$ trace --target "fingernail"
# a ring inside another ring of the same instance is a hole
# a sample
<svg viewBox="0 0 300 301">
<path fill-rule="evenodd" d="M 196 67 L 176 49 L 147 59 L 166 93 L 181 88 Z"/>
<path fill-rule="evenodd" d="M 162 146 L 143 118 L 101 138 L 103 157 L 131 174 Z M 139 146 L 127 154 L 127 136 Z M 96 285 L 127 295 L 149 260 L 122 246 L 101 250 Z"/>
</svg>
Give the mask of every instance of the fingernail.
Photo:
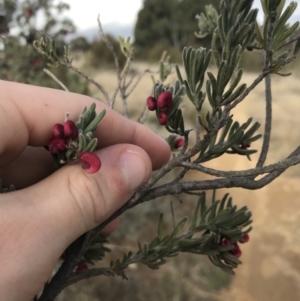
<svg viewBox="0 0 300 301">
<path fill-rule="evenodd" d="M 130 190 L 135 190 L 144 182 L 147 170 L 147 167 L 144 160 L 137 153 L 127 150 L 123 152 L 122 152 L 118 160 L 124 169 L 127 179 L 127 183 L 129 191 Z"/>
</svg>

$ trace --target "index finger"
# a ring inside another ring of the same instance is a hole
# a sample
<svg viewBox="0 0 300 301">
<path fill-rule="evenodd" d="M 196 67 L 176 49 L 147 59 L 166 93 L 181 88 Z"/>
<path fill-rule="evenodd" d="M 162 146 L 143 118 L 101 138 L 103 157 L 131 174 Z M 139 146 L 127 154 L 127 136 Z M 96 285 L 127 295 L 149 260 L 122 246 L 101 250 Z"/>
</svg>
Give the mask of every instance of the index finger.
<svg viewBox="0 0 300 301">
<path fill-rule="evenodd" d="M 144 149 L 148 154 L 152 162 L 153 168 L 157 169 L 167 162 L 170 156 L 170 148 L 166 142 L 152 131 L 146 127 L 130 120 L 117 113 L 104 104 L 91 98 L 86 96 L 64 91 L 21 84 L 3 81 L 0 81 L 0 87 L 1 95 L 0 104 L 2 108 L 0 112 L 0 131 L 5 134 L 0 143 L 0 154 L 5 157 L 13 154 L 18 150 L 23 150 L 27 145 L 36 146 L 42 146 L 47 145 L 52 136 L 52 128 L 54 124 L 64 122 L 65 114 L 69 111 L 71 120 L 76 120 L 82 111 L 84 107 L 88 107 L 95 101 L 97 113 L 106 108 L 106 115 L 98 127 L 95 135 L 98 139 L 98 147 L 100 148 L 121 143 L 127 143 L 134 144 Z"/>
</svg>

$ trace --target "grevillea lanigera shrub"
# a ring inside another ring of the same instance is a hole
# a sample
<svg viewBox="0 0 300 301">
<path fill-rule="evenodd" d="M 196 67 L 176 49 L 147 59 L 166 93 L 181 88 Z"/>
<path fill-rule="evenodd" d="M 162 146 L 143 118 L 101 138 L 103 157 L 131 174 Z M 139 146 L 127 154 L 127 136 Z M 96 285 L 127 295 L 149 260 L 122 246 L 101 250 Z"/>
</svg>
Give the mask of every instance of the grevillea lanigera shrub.
<svg viewBox="0 0 300 301">
<path fill-rule="evenodd" d="M 213 265 L 232 275 L 241 263 L 242 256 L 241 245 L 249 241 L 252 221 L 251 212 L 247 207 L 238 208 L 229 194 L 217 197 L 217 189 L 238 187 L 251 190 L 261 188 L 270 183 L 288 168 L 300 162 L 300 147 L 292 151 L 289 157 L 270 165 L 265 165 L 270 142 L 272 118 L 272 105 L 271 74 L 278 76 L 290 76 L 280 70 L 295 59 L 300 47 L 300 39 L 290 39 L 300 22 L 288 23 L 298 4 L 292 1 L 286 8 L 284 0 L 261 0 L 265 22 L 260 26 L 257 21 L 258 9 L 252 9 L 253 0 L 221 0 L 219 10 L 210 5 L 197 18 L 199 30 L 195 35 L 200 38 L 212 35 L 211 49 L 186 47 L 182 50 L 182 65 L 171 65 L 166 55 L 161 58 L 158 79 L 153 78 L 152 92 L 145 101 L 137 122 L 144 123 L 149 117 L 156 121 L 155 127 L 163 128 L 173 154 L 168 163 L 153 174 L 149 181 L 140 188 L 127 203 L 107 220 L 68 248 L 61 257 L 61 266 L 36 299 L 40 301 L 51 301 L 66 287 L 83 279 L 99 275 L 126 277 L 126 270 L 132 263 L 141 263 L 155 270 L 165 263 L 167 258 L 186 253 L 208 256 Z M 198 200 L 191 215 L 175 223 L 170 232 L 166 231 L 164 216 L 160 213 L 157 234 L 150 242 L 140 245 L 137 250 L 126 252 L 122 259 L 114 260 L 106 267 L 96 269 L 92 266 L 103 259 L 109 250 L 106 245 L 107 239 L 99 235 L 106 225 L 129 209 L 160 197 L 175 196 L 181 203 L 187 195 Z M 55 166 L 59 169 L 66 164 L 80 164 L 87 173 L 101 172 L 101 161 L 94 153 L 97 143 L 94 133 L 99 123 L 105 116 L 105 110 L 97 116 L 94 103 L 90 108 L 85 108 L 77 120 L 73 122 L 73 116 L 66 114 L 65 123 L 52 125 L 53 136 L 46 147 L 53 157 Z M 129 117 L 128 97 L 141 78 L 129 77 L 134 51 L 130 39 L 120 38 L 119 43 L 126 62 L 121 66 L 110 40 L 106 39 L 99 20 L 99 30 L 116 64 L 118 86 L 111 97 L 102 84 L 92 79 L 73 65 L 70 48 L 66 45 L 63 59 L 57 55 L 54 39 L 46 35 L 32 43 L 42 59 L 52 67 L 69 69 L 77 73 L 99 89 L 110 108 L 114 109 L 118 94 L 122 101 L 125 117 Z M 232 110 L 263 80 L 267 82 L 265 95 L 266 107 L 265 127 L 261 131 L 259 123 L 250 118 L 242 123 L 236 121 Z M 206 167 L 205 163 L 223 155 L 242 156 L 247 160 L 259 150 L 259 158 L 252 169 L 236 171 L 218 170 Z M 239 67 L 243 53 L 254 50 L 260 53 L 264 62 L 260 73 L 249 86 L 243 83 L 243 69 Z M 188 128 L 182 109 L 186 102 L 190 102 L 197 116 L 196 128 Z M 207 180 L 186 180 L 185 176 L 192 170 L 210 176 Z M 171 83 L 167 80 L 173 71 L 178 78 Z M 262 138 L 262 149 L 255 149 L 255 142 Z M 212 191 L 212 199 L 207 197 L 206 191 Z M 64 88 L 63 84 L 53 75 L 54 80 Z M 290 51 L 282 51 L 283 47 L 289 47 Z"/>
</svg>

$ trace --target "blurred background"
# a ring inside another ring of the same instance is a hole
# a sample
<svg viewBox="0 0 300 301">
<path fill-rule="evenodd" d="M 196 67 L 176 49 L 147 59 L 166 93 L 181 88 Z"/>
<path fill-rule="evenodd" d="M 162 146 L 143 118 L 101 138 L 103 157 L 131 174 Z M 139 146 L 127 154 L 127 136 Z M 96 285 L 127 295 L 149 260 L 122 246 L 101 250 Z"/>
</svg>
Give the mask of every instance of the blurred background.
<svg viewBox="0 0 300 301">
<path fill-rule="evenodd" d="M 171 63 L 181 64 L 181 51 L 184 46 L 203 47 L 210 48 L 210 36 L 200 40 L 193 35 L 198 29 L 195 16 L 204 11 L 205 5 L 211 4 L 218 8 L 219 0 L 163 0 L 140 0 L 80 1 L 26 0 L 20 1 L 0 0 L 0 79 L 62 89 L 59 85 L 43 72 L 43 68 L 48 67 L 31 45 L 33 41 L 45 35 L 55 38 L 58 54 L 62 57 L 64 44 L 70 44 L 75 65 L 104 86 L 110 95 L 114 92 L 117 82 L 113 58 L 98 32 L 97 19 L 99 13 L 105 33 L 116 51 L 120 64 L 124 65 L 125 59 L 119 47 L 118 36 L 130 37 L 134 44 L 135 52 L 130 74 L 134 80 L 147 71 L 128 99 L 129 117 L 136 120 L 140 114 L 146 99 L 152 92 L 153 82 L 151 76 L 158 80 L 159 61 L 163 52 L 168 51 Z M 76 301 L 115 300 L 149 301 L 182 300 L 263 301 L 300 300 L 300 225 L 299 184 L 300 170 L 296 165 L 268 186 L 258 191 L 247 191 L 240 189 L 220 190 L 216 193 L 219 199 L 228 191 L 233 197 L 234 203 L 240 206 L 247 205 L 253 213 L 254 221 L 249 243 L 242 246 L 242 266 L 238 268 L 235 276 L 229 276 L 211 264 L 207 258 L 188 254 L 169 259 L 167 264 L 155 272 L 141 265 L 132 265 L 127 273 L 128 281 L 117 278 L 100 277 L 83 281 L 66 289 L 59 297 L 59 301 L 71 300 Z M 273 125 L 271 146 L 267 164 L 286 158 L 300 143 L 299 120 L 300 105 L 299 60 L 295 61 L 284 69 L 294 73 L 288 78 L 272 76 L 273 88 Z M 155 238 L 159 212 L 164 212 L 171 226 L 170 202 L 173 202 L 177 218 L 192 214 L 197 198 L 186 198 L 182 204 L 170 197 L 149 202 L 124 213 L 119 229 L 110 237 L 109 247 L 113 251 L 98 265 L 105 268 L 111 259 L 121 258 L 125 252 L 138 250 L 138 241 L 143 243 Z M 233 111 L 236 120 L 244 122 L 251 116 L 262 124 L 262 134 L 264 122 L 264 83 L 260 83 L 238 108 Z M 69 70 L 60 67 L 50 69 L 71 91 L 92 96 L 100 101 L 104 101 L 100 92 L 88 82 Z M 225 155 L 208 163 L 207 166 L 223 170 L 240 170 L 254 167 L 258 156 L 253 155 L 250 162 L 244 157 Z M 243 81 L 249 85 L 253 82 L 262 66 L 261 53 L 245 52 L 241 64 L 245 70 Z M 188 125 L 193 126 L 196 116 L 187 98 L 183 110 Z M 166 138 L 167 133 L 154 125 L 154 116 L 149 115 L 146 124 Z M 185 180 L 206 179 L 205 175 L 189 171 Z M 289 22 L 293 23 L 300 18 L 299 7 Z M 176 77 L 173 71 L 166 83 L 174 83 Z M 252 146 L 259 149 L 262 142 L 257 142 Z M 210 72 L 217 72 L 211 63 Z M 122 111 L 122 105 L 117 105 L 116 109 Z M 253 5 L 261 7 L 258 0 Z M 294 36 L 300 36 L 299 29 Z M 263 18 L 260 13 L 259 22 Z"/>
</svg>

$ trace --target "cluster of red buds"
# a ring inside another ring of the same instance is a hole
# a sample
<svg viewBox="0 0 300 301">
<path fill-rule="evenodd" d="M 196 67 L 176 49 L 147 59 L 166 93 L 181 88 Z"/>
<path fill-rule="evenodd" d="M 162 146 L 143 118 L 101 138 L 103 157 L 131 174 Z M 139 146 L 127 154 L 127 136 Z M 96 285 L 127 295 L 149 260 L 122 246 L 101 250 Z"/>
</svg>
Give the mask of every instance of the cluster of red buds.
<svg viewBox="0 0 300 301">
<path fill-rule="evenodd" d="M 53 156 L 57 163 L 58 167 L 80 161 L 83 169 L 88 173 L 95 173 L 101 168 L 101 162 L 98 156 L 94 153 L 93 153 L 97 146 L 98 139 L 93 137 L 93 136 L 99 123 L 105 115 L 105 109 L 98 116 L 95 111 L 96 105 L 94 102 L 89 109 L 85 108 L 76 122 L 67 119 L 63 124 L 58 123 L 53 126 L 52 130 L 53 136 L 46 147 Z"/>
<path fill-rule="evenodd" d="M 228 252 L 237 258 L 240 258 L 242 254 L 242 252 L 240 248 L 238 243 L 233 243 L 227 238 L 223 238 L 220 243 L 221 246 L 232 246 L 232 249 Z M 239 240 L 239 243 L 245 243 L 249 241 L 249 234 L 245 233 L 247 234 L 242 235 L 244 236 Z"/>
<path fill-rule="evenodd" d="M 168 91 L 164 91 L 159 95 L 158 99 L 155 98 L 151 96 L 147 98 L 147 105 L 149 110 L 152 111 L 157 111 L 158 119 L 160 125 L 166 125 L 168 122 L 168 111 L 171 107 L 173 103 L 173 98 L 172 94 Z"/>
<path fill-rule="evenodd" d="M 94 173 L 98 171 L 101 166 L 101 162 L 98 156 L 92 152 L 84 151 L 86 152 L 79 152 L 77 147 L 78 143 L 77 141 L 78 135 L 78 130 L 75 123 L 71 120 L 67 120 L 64 124 L 55 124 L 52 129 L 53 135 L 54 136 L 50 141 L 48 145 L 48 149 L 51 154 L 57 154 L 62 152 L 66 152 L 68 150 L 73 150 L 77 155 L 77 157 L 81 163 L 84 170 L 89 173 Z"/>
</svg>

